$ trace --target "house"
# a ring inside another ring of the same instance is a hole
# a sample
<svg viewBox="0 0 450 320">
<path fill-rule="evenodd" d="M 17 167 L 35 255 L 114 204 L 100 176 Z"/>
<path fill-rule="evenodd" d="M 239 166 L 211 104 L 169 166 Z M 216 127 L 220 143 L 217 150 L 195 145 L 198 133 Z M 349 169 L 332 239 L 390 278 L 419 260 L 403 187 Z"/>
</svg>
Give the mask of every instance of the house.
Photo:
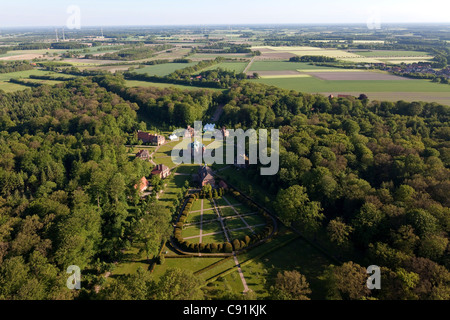
<svg viewBox="0 0 450 320">
<path fill-rule="evenodd" d="M 140 179 L 139 183 L 134 186 L 135 189 L 139 190 L 139 192 L 143 193 L 148 188 L 149 184 L 149 183 L 145 176 Z"/>
<path fill-rule="evenodd" d="M 138 133 L 138 139 L 142 141 L 144 143 L 149 143 L 153 145 L 159 146 L 165 143 L 165 139 L 164 136 L 158 135 L 154 135 L 147 132 L 144 132 L 139 130 Z"/>
<path fill-rule="evenodd" d="M 136 155 L 136 157 L 141 159 L 144 160 L 149 160 L 150 158 L 150 152 L 147 150 L 140 150 Z"/>
<path fill-rule="evenodd" d="M 198 174 L 198 178 L 201 186 L 212 185 L 210 186 L 215 187 L 215 180 L 212 174 L 212 169 L 207 166 L 203 166 L 199 169 Z"/>
<path fill-rule="evenodd" d="M 184 133 L 185 138 L 193 138 L 195 136 L 195 132 L 194 128 L 193 128 L 190 126 L 189 125 L 185 131 L 185 135 Z"/>
<path fill-rule="evenodd" d="M 157 175 L 162 179 L 163 179 L 167 178 L 170 174 L 171 173 L 169 168 L 166 166 L 162 164 L 158 164 L 152 171 L 151 174 L 153 175 Z"/>
</svg>

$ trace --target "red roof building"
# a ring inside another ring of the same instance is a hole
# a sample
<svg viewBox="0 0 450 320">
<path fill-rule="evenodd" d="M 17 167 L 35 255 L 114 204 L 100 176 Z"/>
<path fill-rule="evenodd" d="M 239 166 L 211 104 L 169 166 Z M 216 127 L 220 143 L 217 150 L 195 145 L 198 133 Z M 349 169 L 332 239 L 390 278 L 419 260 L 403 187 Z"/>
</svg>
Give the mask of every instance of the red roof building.
<svg viewBox="0 0 450 320">
<path fill-rule="evenodd" d="M 170 174 L 170 169 L 166 166 L 162 164 L 158 164 L 152 171 L 151 174 L 153 175 L 157 175 L 162 179 L 163 179 L 167 178 Z"/>
</svg>

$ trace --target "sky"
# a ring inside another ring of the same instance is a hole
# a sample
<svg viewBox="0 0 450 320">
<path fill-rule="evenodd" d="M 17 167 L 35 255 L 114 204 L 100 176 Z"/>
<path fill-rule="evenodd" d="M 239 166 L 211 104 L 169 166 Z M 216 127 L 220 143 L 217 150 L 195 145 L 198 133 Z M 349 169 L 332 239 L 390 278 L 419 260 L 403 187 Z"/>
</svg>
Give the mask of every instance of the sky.
<svg viewBox="0 0 450 320">
<path fill-rule="evenodd" d="M 0 28 L 24 26 L 62 26 L 74 21 L 79 21 L 81 27 L 86 26 L 181 25 L 206 25 L 259 24 L 366 23 L 370 21 L 378 21 L 382 23 L 450 23 L 450 1 L 446 0 L 336 0 L 211 0 L 38 0 L 0 0 Z"/>
</svg>

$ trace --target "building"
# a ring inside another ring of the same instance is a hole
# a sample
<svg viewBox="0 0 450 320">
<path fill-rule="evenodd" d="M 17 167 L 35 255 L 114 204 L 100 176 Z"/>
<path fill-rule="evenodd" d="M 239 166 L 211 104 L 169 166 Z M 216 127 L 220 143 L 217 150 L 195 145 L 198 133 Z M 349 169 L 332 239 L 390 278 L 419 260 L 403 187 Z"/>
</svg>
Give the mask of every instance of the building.
<svg viewBox="0 0 450 320">
<path fill-rule="evenodd" d="M 184 133 L 185 138 L 193 138 L 195 136 L 195 132 L 194 128 L 193 128 L 190 126 L 189 125 L 185 131 L 185 135 Z"/>
<path fill-rule="evenodd" d="M 148 181 L 145 177 L 145 176 L 140 179 L 139 183 L 134 186 L 135 189 L 139 190 L 139 192 L 143 193 L 149 186 L 150 185 Z"/>
<path fill-rule="evenodd" d="M 166 166 L 162 164 L 158 164 L 152 171 L 151 174 L 153 175 L 157 175 L 162 179 L 163 179 L 167 178 L 170 174 L 171 173 L 169 167 Z"/>
<path fill-rule="evenodd" d="M 212 174 L 212 169 L 206 166 L 202 166 L 199 170 L 198 172 L 198 176 L 199 182 L 202 187 L 208 185 L 212 185 L 210 186 L 215 187 L 215 180 Z"/>
<path fill-rule="evenodd" d="M 165 142 L 165 137 L 160 135 L 154 135 L 147 132 L 144 132 L 139 130 L 138 133 L 138 139 L 142 141 L 144 143 L 150 143 L 148 144 L 159 146 L 164 144 Z"/>
<path fill-rule="evenodd" d="M 169 136 L 169 139 L 172 141 L 178 141 L 179 139 L 179 137 L 177 135 L 173 134 Z"/>
<path fill-rule="evenodd" d="M 140 150 L 136 155 L 136 157 L 141 159 L 144 160 L 149 160 L 151 156 L 150 157 L 150 152 L 147 150 Z"/>
</svg>

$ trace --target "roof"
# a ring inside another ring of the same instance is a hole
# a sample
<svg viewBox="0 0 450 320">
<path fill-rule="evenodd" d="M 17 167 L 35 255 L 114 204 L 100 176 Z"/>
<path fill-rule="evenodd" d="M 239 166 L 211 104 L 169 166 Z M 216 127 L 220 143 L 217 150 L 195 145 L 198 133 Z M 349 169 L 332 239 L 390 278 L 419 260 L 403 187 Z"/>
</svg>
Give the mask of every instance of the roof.
<svg viewBox="0 0 450 320">
<path fill-rule="evenodd" d="M 136 157 L 150 157 L 150 154 L 148 150 L 140 150 L 136 155 Z"/>
<path fill-rule="evenodd" d="M 152 169 L 152 174 L 157 174 L 163 172 L 167 170 L 171 170 L 166 165 L 162 164 L 158 164 L 158 166 L 157 164 L 153 170 Z"/>
<path fill-rule="evenodd" d="M 138 184 L 135 185 L 134 188 L 137 189 L 142 192 L 142 191 L 146 190 L 149 184 L 148 180 L 147 180 L 144 175 L 144 177 L 141 178 Z"/>
</svg>

